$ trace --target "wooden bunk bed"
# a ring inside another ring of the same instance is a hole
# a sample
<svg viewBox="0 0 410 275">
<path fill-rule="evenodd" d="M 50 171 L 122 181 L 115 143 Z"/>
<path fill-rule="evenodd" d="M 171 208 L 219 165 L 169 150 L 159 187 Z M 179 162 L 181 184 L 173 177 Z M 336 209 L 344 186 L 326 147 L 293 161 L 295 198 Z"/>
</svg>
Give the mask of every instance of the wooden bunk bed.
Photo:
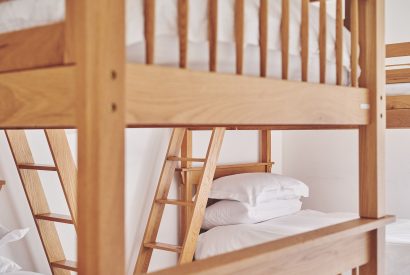
<svg viewBox="0 0 410 275">
<path fill-rule="evenodd" d="M 388 86 L 402 85 L 400 86 L 398 91 L 392 91 L 393 95 L 387 94 L 387 128 L 410 128 L 410 97 L 407 91 L 410 91 L 410 87 L 404 85 L 410 82 L 410 69 L 405 67 L 409 65 L 398 62 L 400 64 L 394 64 L 387 67 L 386 76 L 386 82 Z M 406 42 L 404 43 L 390 44 L 386 46 L 386 58 L 405 58 L 410 56 L 410 43 Z"/>
<path fill-rule="evenodd" d="M 191 130 L 210 128 L 215 132 L 205 162 L 199 187 L 204 189 L 194 202 L 195 222 L 201 221 L 212 178 L 222 170 L 215 165 L 225 129 L 261 129 L 262 150 L 261 163 L 228 170 L 228 174 L 263 169 L 269 172 L 269 131 L 275 129 L 328 129 L 353 128 L 359 131 L 360 219 L 291 237 L 206 260 L 186 264 L 164 272 L 164 274 L 198 273 L 247 273 L 251 270 L 259 274 L 272 270 L 279 274 L 299 274 L 302 267 L 305 274 L 341 273 L 347 270 L 360 270 L 360 274 L 383 274 L 384 226 L 394 219 L 385 213 L 384 196 L 384 132 L 386 120 L 385 110 L 384 37 L 384 0 L 346 0 L 346 22 L 352 33 L 351 59 L 352 69 L 352 87 L 342 87 L 343 48 L 343 0 L 337 0 L 336 75 L 338 85 L 326 85 L 326 0 L 320 0 L 320 84 L 308 83 L 309 29 L 301 26 L 302 82 L 288 80 L 289 52 L 289 12 L 283 12 L 281 25 L 282 51 L 282 80 L 265 78 L 267 66 L 267 0 L 260 0 L 260 78 L 239 75 L 243 72 L 243 0 L 235 2 L 236 75 L 213 74 L 217 68 L 217 0 L 209 0 L 209 69 L 212 73 L 184 70 L 187 63 L 187 20 L 188 0 L 178 0 L 180 56 L 180 69 L 151 66 L 154 61 L 155 0 L 145 0 L 146 65 L 127 63 L 125 56 L 125 1 L 111 0 L 67 0 L 65 22 L 0 35 L 0 128 L 9 130 L 38 128 L 51 129 L 78 128 L 78 209 L 76 225 L 78 229 L 78 274 L 124 274 L 124 127 L 168 127 L 175 128 L 164 167 L 159 186 L 160 199 L 167 200 L 170 173 L 176 169 L 176 161 L 181 161 L 181 171 L 191 175 L 190 163 L 197 160 L 190 158 Z M 200 224 L 188 220 L 192 213 L 184 212 L 185 229 L 183 234 L 195 243 Z M 301 11 L 304 24 L 309 20 L 309 0 L 302 0 Z M 297 255 L 297 265 L 284 265 L 288 255 Z M 192 246 L 179 262 L 186 263 L 192 260 Z M 164 204 L 158 206 L 154 200 L 153 206 L 158 208 L 156 219 L 161 219 Z M 60 266 L 51 266 L 54 274 L 64 274 Z M 191 200 L 188 184 L 183 193 L 186 201 Z M 288 11 L 290 1 L 282 0 L 282 11 Z M 359 81 L 357 67 L 358 62 L 362 70 Z M 147 271 L 147 264 L 135 271 Z M 155 240 L 156 234 L 154 229 L 150 237 Z M 360 45 L 360 60 L 356 46 Z M 182 157 L 176 156 L 181 147 Z"/>
</svg>

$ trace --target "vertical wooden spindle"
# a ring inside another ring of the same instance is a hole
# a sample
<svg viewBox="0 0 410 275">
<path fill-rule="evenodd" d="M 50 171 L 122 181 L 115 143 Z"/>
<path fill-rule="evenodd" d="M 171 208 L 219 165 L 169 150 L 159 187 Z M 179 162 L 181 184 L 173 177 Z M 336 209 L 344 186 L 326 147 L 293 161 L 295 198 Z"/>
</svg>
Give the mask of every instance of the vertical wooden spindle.
<svg viewBox="0 0 410 275">
<path fill-rule="evenodd" d="M 236 73 L 240 75 L 241 74 L 243 73 L 243 66 L 244 34 L 244 0 L 236 0 L 235 3 L 235 32 L 236 54 Z"/>
<path fill-rule="evenodd" d="M 320 83 L 325 83 L 326 81 L 326 67 L 327 59 L 326 61 L 327 53 L 327 8 L 326 1 L 328 0 L 320 0 L 320 9 L 319 30 L 319 40 L 320 62 Z"/>
<path fill-rule="evenodd" d="M 343 27 L 344 29 L 343 22 L 343 1 L 345 0 L 337 0 L 336 5 L 336 84 L 338 85 L 342 85 L 343 79 Z"/>
<path fill-rule="evenodd" d="M 260 42 L 259 40 L 260 46 L 260 76 L 265 77 L 267 76 L 267 72 L 268 44 L 268 0 L 260 0 L 260 7 L 259 22 Z"/>
<path fill-rule="evenodd" d="M 309 4 L 310 0 L 302 0 L 302 7 L 301 28 L 301 41 L 302 49 L 301 47 L 302 65 L 302 81 L 308 81 L 308 77 L 309 55 Z"/>
<path fill-rule="evenodd" d="M 189 22 L 188 18 L 189 8 L 189 1 L 187 0 L 178 0 L 178 23 L 179 45 L 179 67 L 182 68 L 186 68 L 187 66 L 188 43 L 188 26 Z"/>
<path fill-rule="evenodd" d="M 358 53 L 359 31 L 359 27 L 358 4 L 358 0 L 351 0 L 350 3 L 350 8 L 351 10 L 350 15 L 350 19 L 351 41 L 351 78 L 352 86 L 354 87 L 358 87 L 358 74 L 357 70 L 358 66 Z"/>
<path fill-rule="evenodd" d="M 144 0 L 144 33 L 145 37 L 146 53 L 146 64 L 153 64 L 154 62 L 154 58 L 155 30 L 155 0 Z"/>
<path fill-rule="evenodd" d="M 289 18 L 290 14 L 289 7 L 289 0 L 282 0 L 282 8 L 281 29 L 281 37 L 282 59 L 282 79 L 288 79 L 289 53 Z"/>
<path fill-rule="evenodd" d="M 215 72 L 217 68 L 217 52 L 218 36 L 217 32 L 218 26 L 218 0 L 209 0 L 209 54 L 209 69 L 211 72 Z"/>
</svg>

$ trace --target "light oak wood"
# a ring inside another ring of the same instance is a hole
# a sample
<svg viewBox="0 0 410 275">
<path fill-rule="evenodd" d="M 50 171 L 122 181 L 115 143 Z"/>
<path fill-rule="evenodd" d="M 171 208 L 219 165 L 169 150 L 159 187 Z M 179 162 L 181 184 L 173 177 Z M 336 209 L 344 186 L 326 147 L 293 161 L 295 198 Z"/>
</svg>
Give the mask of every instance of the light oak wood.
<svg viewBox="0 0 410 275">
<path fill-rule="evenodd" d="M 169 191 L 178 162 L 171 161 L 167 161 L 168 156 L 173 156 L 179 154 L 182 146 L 182 143 L 186 130 L 185 128 L 175 128 L 173 131 L 169 144 L 159 180 L 157 188 L 151 208 L 139 254 L 134 270 L 134 274 L 146 273 L 148 270 L 153 251 L 151 247 L 145 245 L 148 244 L 155 243 L 163 214 L 165 206 L 163 203 L 157 203 L 158 200 L 167 200 Z"/>
<path fill-rule="evenodd" d="M 188 41 L 189 11 L 189 1 L 187 0 L 178 0 L 178 23 L 179 45 L 179 67 L 182 68 L 186 68 L 187 66 L 188 45 Z"/>
<path fill-rule="evenodd" d="M 410 82 L 410 69 L 406 68 L 404 69 L 392 69 L 386 70 L 386 83 L 389 84 L 402 83 L 406 83 Z"/>
<path fill-rule="evenodd" d="M 155 25 L 155 12 L 156 0 L 144 0 L 144 29 L 146 53 L 146 64 L 154 64 L 155 60 Z"/>
<path fill-rule="evenodd" d="M 308 274 L 312 275 L 321 274 L 337 274 L 364 264 L 371 259 L 371 253 L 372 233 L 375 229 L 383 227 L 387 224 L 393 222 L 394 218 L 389 216 L 381 219 L 359 219 L 284 238 L 237 251 L 195 262 L 153 273 L 154 275 L 193 274 L 264 274 L 270 273 L 279 274 Z"/>
<path fill-rule="evenodd" d="M 387 44 L 386 47 L 386 57 L 388 58 L 395 57 L 410 56 L 410 42 L 403 42 L 405 43 Z"/>
<path fill-rule="evenodd" d="M 73 224 L 73 221 L 70 216 L 66 215 L 57 214 L 51 213 L 46 213 L 42 214 L 38 214 L 34 216 L 36 218 L 34 219 L 49 221 L 63 223 L 69 224 Z"/>
<path fill-rule="evenodd" d="M 343 21 L 343 1 L 345 0 L 337 0 L 336 5 L 336 81 L 337 85 L 342 85 L 343 81 L 343 46 L 344 42 L 343 37 L 343 30 L 344 26 Z"/>
<path fill-rule="evenodd" d="M 179 243 L 182 243 L 184 239 L 189 226 L 189 222 L 192 216 L 192 208 L 188 207 L 180 207 L 179 226 Z M 191 130 L 187 130 L 185 133 L 181 149 L 181 157 L 190 158 L 192 157 L 192 153 L 193 133 Z M 193 191 L 192 185 L 186 185 L 180 184 L 180 199 L 185 202 L 188 203 L 192 201 Z M 192 162 L 186 161 L 181 161 L 181 168 L 188 168 L 192 167 Z M 183 176 L 187 179 L 191 177 L 187 173 Z M 182 183 L 182 178 L 180 182 Z"/>
<path fill-rule="evenodd" d="M 50 165 L 34 164 L 28 164 L 21 163 L 17 164 L 17 166 L 18 169 L 26 170 L 30 170 L 47 171 L 57 171 L 57 169 L 54 165 Z"/>
<path fill-rule="evenodd" d="M 205 162 L 199 184 L 196 196 L 191 220 L 182 246 L 182 250 L 179 259 L 179 264 L 187 263 L 192 261 L 195 252 L 196 244 L 200 231 L 210 191 L 211 191 L 211 185 L 213 181 L 217 163 L 225 132 L 225 128 L 215 128 L 212 134 L 206 156 L 207 161 Z"/>
<path fill-rule="evenodd" d="M 410 109 L 393 109 L 391 110 L 387 110 L 387 128 L 395 129 L 404 128 L 410 128 Z"/>
<path fill-rule="evenodd" d="M 244 0 L 235 0 L 235 16 L 234 20 L 235 32 L 236 56 L 236 73 L 240 75 L 243 73 L 244 43 Z"/>
<path fill-rule="evenodd" d="M 301 63 L 302 69 L 302 81 L 308 81 L 309 65 L 309 0 L 302 0 L 301 17 L 301 55 L 302 65 Z"/>
<path fill-rule="evenodd" d="M 185 126 L 194 125 L 199 126 L 212 125 L 235 126 L 254 125 L 302 125 L 306 124 L 317 125 L 353 125 L 368 124 L 366 105 L 368 102 L 366 89 L 355 88 L 316 84 L 242 76 L 203 73 L 169 68 L 149 67 L 141 65 L 129 65 L 127 73 L 127 124 L 143 126 Z"/>
<path fill-rule="evenodd" d="M 262 77 L 266 77 L 267 75 L 267 71 L 268 49 L 268 31 L 269 33 L 268 26 L 268 0 L 260 0 L 259 21 L 259 30 L 260 42 L 259 40 L 260 48 L 260 76 Z"/>
<path fill-rule="evenodd" d="M 60 261 L 52 262 L 51 265 L 55 268 L 63 269 L 72 271 L 76 272 L 78 271 L 77 267 L 77 263 L 73 261 L 63 260 L 65 261 Z"/>
<path fill-rule="evenodd" d="M 326 75 L 327 53 L 327 4 L 327 0 L 320 0 L 320 8 L 319 29 L 319 41 L 320 63 L 320 83 L 326 83 Z"/>
<path fill-rule="evenodd" d="M 209 0 L 209 71 L 214 72 L 216 72 L 217 68 L 217 56 L 218 48 L 217 50 L 218 42 L 218 0 Z"/>
<path fill-rule="evenodd" d="M 181 246 L 172 245 L 163 243 L 155 242 L 153 243 L 146 243 L 143 245 L 147 248 L 154 249 L 158 249 L 166 251 L 174 252 L 179 253 L 181 252 L 182 248 Z"/>
<path fill-rule="evenodd" d="M 75 15 L 77 0 L 66 0 L 65 3 L 65 12 L 64 33 L 65 37 L 64 46 L 64 63 L 67 64 L 74 64 L 75 62 L 75 43 L 76 29 L 77 25 L 75 23 Z"/>
<path fill-rule="evenodd" d="M 77 0 L 75 13 L 76 35 L 76 53 L 75 58 L 77 62 L 75 79 L 76 111 L 76 123 L 78 130 L 78 274 L 91 274 L 108 275 L 125 273 L 124 200 L 124 183 L 125 97 L 124 93 L 125 65 L 125 1 L 109 0 Z"/>
<path fill-rule="evenodd" d="M 37 170 L 18 169 L 18 173 L 33 217 L 46 213 L 50 213 L 50 211 L 40 178 Z M 48 221 L 40 220 L 35 218 L 35 223 L 52 273 L 56 275 L 69 275 L 68 270 L 54 269 L 51 265 L 52 262 L 61 261 L 65 261 L 65 255 L 54 223 Z M 21 130 L 6 130 L 6 136 L 17 168 L 19 163 L 33 163 L 34 161 L 25 133 Z"/>
<path fill-rule="evenodd" d="M 282 79 L 288 79 L 289 65 L 289 33 L 290 11 L 289 0 L 282 0 L 282 7 L 281 28 L 281 43 L 282 65 Z"/>
<path fill-rule="evenodd" d="M 77 168 L 71 152 L 69 144 L 64 130 L 57 130 L 47 129 L 44 131 L 56 169 L 69 210 L 71 217 L 71 219 L 77 228 Z"/>
<path fill-rule="evenodd" d="M 359 23 L 358 4 L 358 0 L 349 0 L 350 2 L 350 20 L 351 42 L 351 82 L 353 87 L 358 87 L 358 66 L 359 54 L 358 50 L 359 40 Z M 349 6 L 346 6 L 347 11 L 349 8 Z"/>
<path fill-rule="evenodd" d="M 0 35 L 0 72 L 12 71 L 37 68 L 64 64 L 65 41 L 64 28 L 64 23 L 58 23 L 56 24 L 29 29 L 16 32 L 5 33 Z"/>
</svg>

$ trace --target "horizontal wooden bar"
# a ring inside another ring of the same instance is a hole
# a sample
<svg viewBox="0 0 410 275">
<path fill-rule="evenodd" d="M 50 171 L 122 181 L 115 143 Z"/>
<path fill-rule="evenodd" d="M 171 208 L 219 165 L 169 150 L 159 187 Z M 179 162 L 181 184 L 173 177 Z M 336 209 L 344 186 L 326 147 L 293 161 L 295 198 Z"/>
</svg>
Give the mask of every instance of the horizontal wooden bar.
<svg viewBox="0 0 410 275">
<path fill-rule="evenodd" d="M 65 260 L 60 261 L 52 262 L 50 265 L 54 268 L 58 268 L 72 271 L 76 272 L 78 271 L 77 262 L 73 261 Z"/>
<path fill-rule="evenodd" d="M 65 43 L 64 22 L 51 25 L 44 26 L 8 33 L 0 34 L 0 72 L 11 71 L 34 68 L 46 67 L 64 64 Z"/>
<path fill-rule="evenodd" d="M 368 99 L 368 90 L 363 88 L 340 87 L 332 85 L 316 84 L 223 74 L 196 72 L 178 69 L 132 64 L 127 65 L 126 92 L 127 115 L 126 120 L 128 127 L 163 127 L 196 126 L 299 126 L 303 125 L 318 126 L 332 125 L 345 126 L 365 125 L 369 122 Z M 75 128 L 75 66 L 58 67 L 0 74 L 0 128 L 6 129 L 15 128 Z"/>
<path fill-rule="evenodd" d="M 70 224 L 73 224 L 73 222 L 70 216 L 68 215 L 57 214 L 51 213 L 45 213 L 43 214 L 36 214 L 35 217 L 36 219 L 49 221 L 54 222 Z"/>
<path fill-rule="evenodd" d="M 363 88 L 356 88 L 269 79 L 254 77 L 207 73 L 160 67 L 129 64 L 127 68 L 126 88 L 127 96 L 127 116 L 126 121 L 129 126 L 188 126 L 192 125 L 205 126 L 286 125 L 364 125 L 368 123 L 368 110 L 362 108 L 368 106 L 368 90 Z"/>
<path fill-rule="evenodd" d="M 35 164 L 33 164 L 29 163 L 31 164 L 19 164 L 17 165 L 18 169 L 30 170 L 47 171 L 57 171 L 57 168 L 53 165 Z"/>
<path fill-rule="evenodd" d="M 189 207 L 194 206 L 194 202 L 192 201 L 187 201 L 171 199 L 160 199 L 155 201 L 158 203 L 163 204 L 175 205 L 180 206 L 185 206 Z"/>
<path fill-rule="evenodd" d="M 410 95 L 400 95 L 396 96 L 387 96 L 387 110 L 398 109 L 410 109 Z"/>
<path fill-rule="evenodd" d="M 60 67 L 5 73 L 0 73 L 0 128 L 70 128 L 75 126 L 75 108 L 76 106 L 74 84 L 75 86 L 75 71 L 73 66 L 64 66 Z"/>
<path fill-rule="evenodd" d="M 390 109 L 392 110 L 387 110 L 386 114 L 387 116 L 387 128 L 394 129 L 401 129 L 410 128 L 410 109 Z"/>
<path fill-rule="evenodd" d="M 171 252 L 180 253 L 182 249 L 182 247 L 180 246 L 163 243 L 155 242 L 153 243 L 147 243 L 143 245 L 148 248 L 149 248 L 162 250 Z"/>
<path fill-rule="evenodd" d="M 386 70 L 386 82 L 387 84 L 402 83 L 409 83 L 410 81 L 410 69 L 406 68 L 404 69 L 396 69 Z"/>
<path fill-rule="evenodd" d="M 410 56 L 410 42 L 406 42 L 402 43 L 388 44 L 386 46 L 386 57 L 388 58 L 395 57 Z"/>
<path fill-rule="evenodd" d="M 371 251 L 371 231 L 382 227 L 396 220 L 391 216 L 379 219 L 358 219 L 346 222 L 266 243 L 217 256 L 153 273 L 151 274 L 160 275 L 165 274 L 169 275 L 178 274 L 284 274 L 339 274 L 365 264 L 370 260 Z"/>
</svg>

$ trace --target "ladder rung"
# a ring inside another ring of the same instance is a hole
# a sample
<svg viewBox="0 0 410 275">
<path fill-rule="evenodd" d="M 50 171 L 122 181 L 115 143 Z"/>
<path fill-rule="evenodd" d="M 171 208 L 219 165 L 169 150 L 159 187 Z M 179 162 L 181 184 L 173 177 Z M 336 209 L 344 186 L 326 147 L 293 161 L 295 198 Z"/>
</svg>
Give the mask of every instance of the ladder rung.
<svg viewBox="0 0 410 275">
<path fill-rule="evenodd" d="M 56 167 L 51 165 L 33 164 L 27 163 L 29 164 L 18 164 L 17 166 L 19 169 L 32 170 L 52 171 L 57 171 L 57 169 Z"/>
<path fill-rule="evenodd" d="M 200 158 L 187 158 L 174 156 L 170 156 L 166 158 L 168 159 L 166 160 L 173 161 L 179 161 L 196 162 L 206 162 L 206 159 Z"/>
<path fill-rule="evenodd" d="M 77 262 L 66 260 L 61 260 L 63 261 L 59 261 L 53 262 L 52 261 L 51 266 L 55 268 L 59 268 L 76 272 L 77 270 Z"/>
<path fill-rule="evenodd" d="M 35 218 L 40 220 L 44 220 L 56 222 L 69 224 L 73 224 L 73 222 L 70 216 L 66 215 L 57 214 L 49 213 L 45 213 L 43 214 L 39 214 L 35 215 Z"/>
<path fill-rule="evenodd" d="M 169 204 L 181 206 L 193 206 L 194 204 L 194 202 L 192 201 L 186 201 L 171 199 L 159 199 L 155 201 L 158 203 L 165 204 Z"/>
<path fill-rule="evenodd" d="M 147 248 L 163 250 L 172 252 L 179 253 L 181 252 L 182 248 L 181 246 L 168 244 L 164 243 L 155 242 L 153 243 L 146 243 L 143 245 Z"/>
</svg>

